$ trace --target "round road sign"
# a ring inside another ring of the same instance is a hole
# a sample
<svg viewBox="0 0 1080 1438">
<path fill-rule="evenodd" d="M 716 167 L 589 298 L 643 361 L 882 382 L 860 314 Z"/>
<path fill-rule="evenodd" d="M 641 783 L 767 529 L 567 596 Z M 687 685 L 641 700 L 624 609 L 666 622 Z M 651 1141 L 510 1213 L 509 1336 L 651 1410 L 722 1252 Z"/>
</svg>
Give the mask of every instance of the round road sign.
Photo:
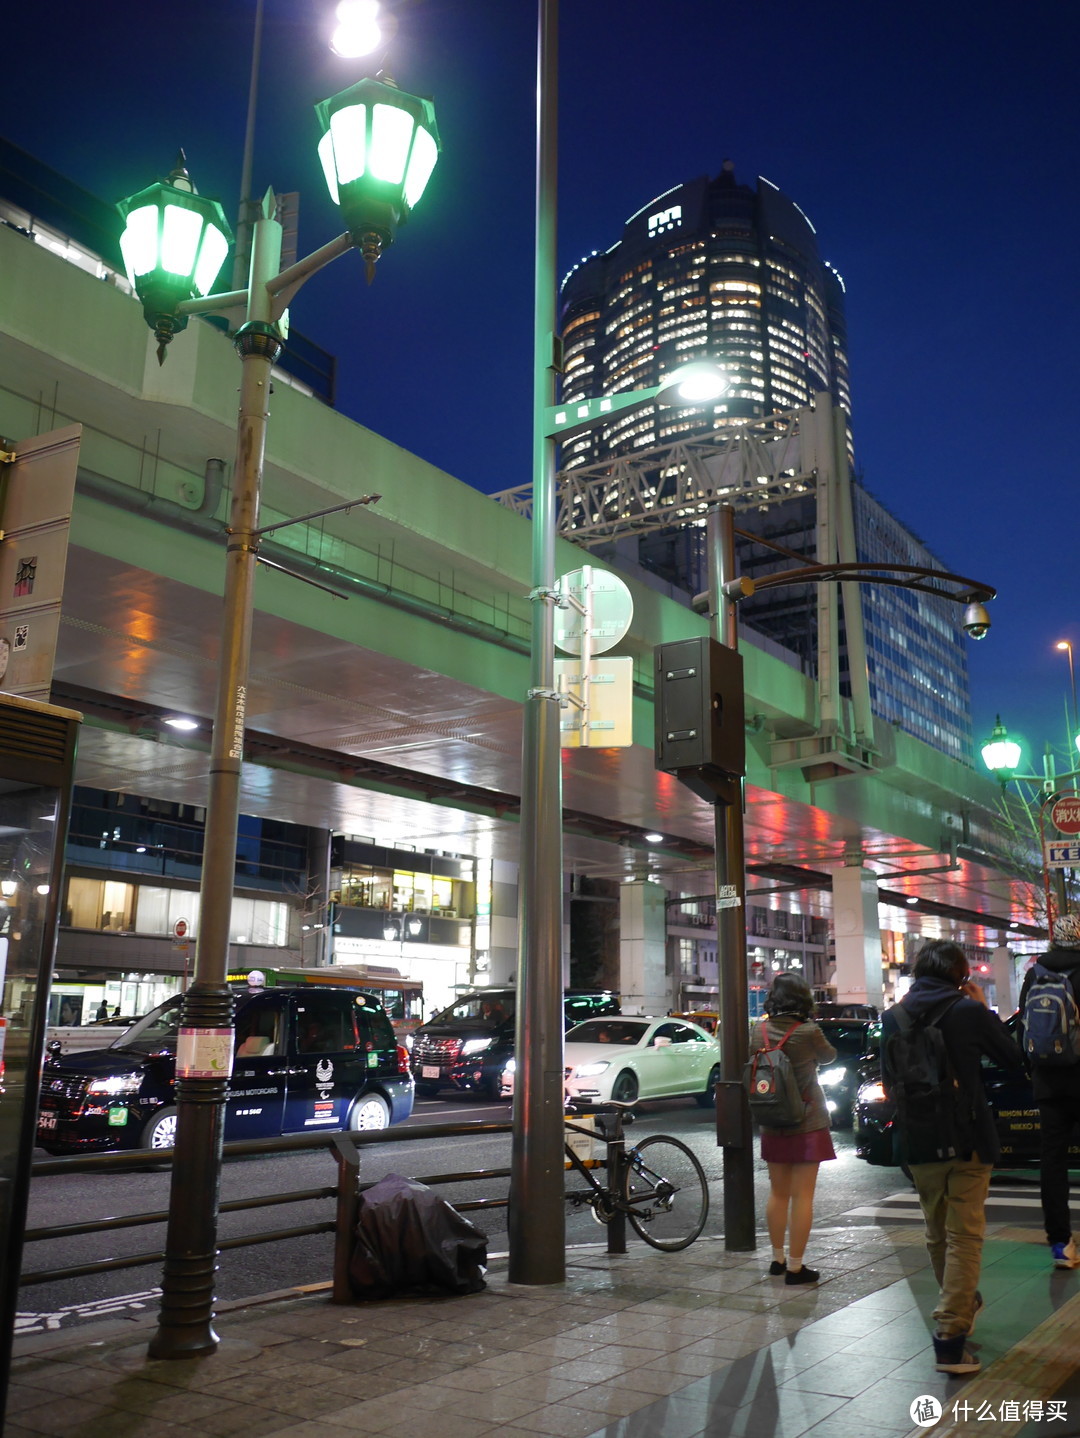
<svg viewBox="0 0 1080 1438">
<path fill-rule="evenodd" d="M 1080 834 L 1080 793 L 1058 798 L 1053 805 L 1050 811 L 1050 821 L 1061 833 L 1072 835 Z"/>
<path fill-rule="evenodd" d="M 187 920 L 183 918 L 178 918 L 173 925 L 173 935 L 176 940 L 184 940 L 188 937 L 189 929 L 189 925 Z"/>
</svg>

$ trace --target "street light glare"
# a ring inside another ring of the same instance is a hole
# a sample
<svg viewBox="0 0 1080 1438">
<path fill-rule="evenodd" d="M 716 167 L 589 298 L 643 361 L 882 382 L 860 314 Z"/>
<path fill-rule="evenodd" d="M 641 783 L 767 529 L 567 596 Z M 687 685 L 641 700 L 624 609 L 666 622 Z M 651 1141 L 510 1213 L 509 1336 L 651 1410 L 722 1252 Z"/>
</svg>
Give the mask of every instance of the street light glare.
<svg viewBox="0 0 1080 1438">
<path fill-rule="evenodd" d="M 383 37 L 378 21 L 379 0 L 343 0 L 336 8 L 337 25 L 330 41 L 330 48 L 338 57 L 351 59 L 370 54 L 380 45 Z"/>
<path fill-rule="evenodd" d="M 721 397 L 730 388 L 730 377 L 717 365 L 708 361 L 699 361 L 687 364 L 678 368 L 664 380 L 656 396 L 657 403 L 672 406 L 689 406 L 707 403 Z"/>
<path fill-rule="evenodd" d="M 986 766 L 998 779 L 1007 780 L 1019 766 L 1021 759 L 1021 745 L 1016 741 L 1009 738 L 1007 730 L 998 715 L 989 741 L 981 748 L 981 755 Z"/>
</svg>

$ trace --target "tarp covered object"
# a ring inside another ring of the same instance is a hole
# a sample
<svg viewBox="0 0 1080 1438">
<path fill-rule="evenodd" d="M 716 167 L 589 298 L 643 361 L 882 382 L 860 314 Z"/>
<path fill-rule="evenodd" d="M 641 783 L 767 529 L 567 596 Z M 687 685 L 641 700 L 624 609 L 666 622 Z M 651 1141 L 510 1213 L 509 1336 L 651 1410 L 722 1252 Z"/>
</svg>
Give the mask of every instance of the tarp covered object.
<svg viewBox="0 0 1080 1438">
<path fill-rule="evenodd" d="M 389 1174 L 361 1195 L 355 1245 L 350 1265 L 350 1277 L 354 1294 L 360 1299 L 378 1299 L 409 1293 L 436 1291 L 463 1294 L 484 1289 L 488 1242 L 484 1234 L 427 1186 L 398 1174 Z"/>
</svg>

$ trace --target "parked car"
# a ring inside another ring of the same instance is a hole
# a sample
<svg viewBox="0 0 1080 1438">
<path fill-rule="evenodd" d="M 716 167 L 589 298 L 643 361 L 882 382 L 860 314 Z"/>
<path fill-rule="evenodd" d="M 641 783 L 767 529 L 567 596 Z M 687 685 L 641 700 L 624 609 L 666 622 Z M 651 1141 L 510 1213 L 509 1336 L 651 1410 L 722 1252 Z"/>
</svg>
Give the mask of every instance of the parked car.
<svg viewBox="0 0 1080 1438">
<path fill-rule="evenodd" d="M 668 1015 L 661 1018 L 640 1017 L 595 1018 L 582 1023 L 567 1031 L 565 1047 L 565 1097 L 597 1102 L 613 1100 L 625 1103 L 665 1097 L 693 1097 L 702 1108 L 715 1104 L 715 1088 L 721 1077 L 719 1042 L 701 1027 Z M 504 1092 L 512 1093 L 515 1068 L 510 1064 L 504 1078 Z"/>
<path fill-rule="evenodd" d="M 225 1138 L 230 1140 L 326 1130 L 381 1128 L 406 1119 L 412 1111 L 414 1090 L 405 1049 L 398 1046 L 382 1005 L 357 988 L 307 986 L 238 992 L 234 1061 L 226 1105 Z M 46 1056 L 36 1142 L 51 1154 L 98 1149 L 164 1148 L 173 1145 L 176 1130 L 175 1059 L 182 997 L 175 995 L 126 1030 L 107 1048 Z"/>
<path fill-rule="evenodd" d="M 1039 1115 L 1029 1080 L 1011 1075 L 984 1056 L 982 1062 L 982 1080 L 994 1118 L 1001 1147 L 999 1168 L 1036 1167 L 1039 1161 Z M 856 1098 L 854 1121 L 856 1154 L 872 1165 L 895 1166 L 894 1141 L 895 1105 L 886 1098 L 881 1082 L 879 1058 L 875 1052 Z M 1014 1015 L 1004 1023 L 1011 1036 L 1015 1038 L 1020 1016 Z M 880 1050 L 880 1024 L 875 1024 L 870 1038 L 872 1048 Z M 1080 1168 L 1080 1145 L 1074 1144 L 1069 1149 Z"/>
<path fill-rule="evenodd" d="M 877 1075 L 879 1066 L 876 1050 L 872 1050 L 871 1031 L 878 1027 L 871 1019 L 817 1017 L 817 1021 L 827 1041 L 836 1050 L 837 1056 L 833 1063 L 819 1070 L 818 1077 L 824 1093 L 832 1128 L 852 1128 L 856 1095 L 866 1079 Z"/>
<path fill-rule="evenodd" d="M 513 1054 L 517 995 L 515 989 L 484 989 L 465 994 L 416 1031 L 410 1057 L 418 1095 L 432 1097 L 443 1088 L 477 1092 L 490 1099 L 502 1097 L 502 1075 Z M 564 1021 L 567 1028 L 588 1016 L 620 1013 L 619 996 L 607 991 L 566 990 L 564 994 Z"/>
<path fill-rule="evenodd" d="M 842 1003 L 823 1001 L 815 1005 L 815 1018 L 819 1020 L 825 1018 L 842 1018 L 862 1020 L 875 1020 L 880 1017 L 878 1008 L 872 1004 L 858 1003 Z"/>
</svg>

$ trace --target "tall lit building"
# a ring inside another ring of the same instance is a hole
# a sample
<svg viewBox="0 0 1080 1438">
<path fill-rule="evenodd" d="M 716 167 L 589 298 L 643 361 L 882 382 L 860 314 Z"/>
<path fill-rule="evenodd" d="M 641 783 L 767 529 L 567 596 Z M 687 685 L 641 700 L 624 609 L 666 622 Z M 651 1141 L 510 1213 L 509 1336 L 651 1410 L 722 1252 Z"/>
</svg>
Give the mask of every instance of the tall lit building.
<svg viewBox="0 0 1080 1438">
<path fill-rule="evenodd" d="M 647 410 L 611 423 L 563 446 L 565 467 L 603 458 L 607 453 L 654 446 L 680 437 L 807 405 L 815 392 L 826 391 L 850 414 L 843 284 L 838 274 L 820 259 L 813 225 L 799 207 L 763 177 L 754 189 L 736 182 L 733 163 L 727 160 L 717 178 L 699 177 L 659 196 L 626 221 L 622 238 L 610 249 L 581 261 L 564 280 L 562 289 L 563 400 L 570 401 L 654 384 L 682 363 L 707 356 L 724 365 L 732 382 L 724 401 L 704 411 Z"/>
<path fill-rule="evenodd" d="M 806 407 L 822 391 L 851 416 L 843 280 L 819 254 L 815 228 L 800 207 L 762 176 L 753 187 L 738 183 L 730 160 L 716 178 L 700 177 L 665 192 L 631 216 L 614 246 L 583 259 L 566 277 L 562 286 L 563 402 L 655 385 L 686 361 L 709 358 L 727 370 L 731 385 L 721 402 L 695 410 L 645 408 L 631 411 L 562 445 L 562 468 L 571 469 L 622 454 L 656 450 L 659 469 L 665 445 Z M 861 589 L 872 707 L 876 714 L 955 758 L 971 760 L 972 740 L 965 642 L 956 605 L 896 589 L 868 586 Z M 692 595 L 708 587 L 704 529 L 691 521 L 682 526 L 625 536 L 597 552 Z M 815 589 L 807 587 L 766 591 L 740 605 L 743 624 L 787 649 L 808 673 L 814 668 L 817 645 Z M 858 559 L 949 568 L 861 485 L 855 482 L 851 493 Z M 740 511 L 739 526 L 776 541 L 813 563 L 816 543 L 814 499 L 808 494 L 761 511 Z M 791 564 L 764 546 L 740 538 L 740 570 L 754 577 Z M 841 686 L 848 693 L 845 639 L 841 629 Z"/>
</svg>

